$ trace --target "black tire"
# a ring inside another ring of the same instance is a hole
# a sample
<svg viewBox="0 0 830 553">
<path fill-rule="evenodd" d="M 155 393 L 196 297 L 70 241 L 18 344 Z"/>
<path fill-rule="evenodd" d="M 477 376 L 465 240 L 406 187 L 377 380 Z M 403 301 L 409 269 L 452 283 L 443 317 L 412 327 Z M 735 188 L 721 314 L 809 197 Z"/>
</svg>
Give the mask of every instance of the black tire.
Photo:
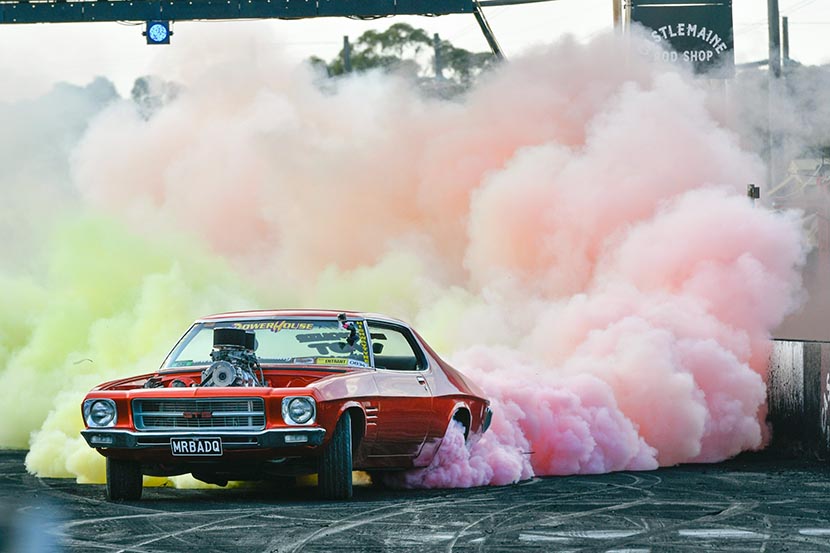
<svg viewBox="0 0 830 553">
<path fill-rule="evenodd" d="M 320 457 L 318 475 L 318 491 L 320 496 L 325 499 L 342 500 L 351 498 L 353 494 L 352 477 L 352 443 L 350 414 L 346 411 L 338 421 L 331 439 L 328 445 Z"/>
<path fill-rule="evenodd" d="M 140 500 L 143 487 L 143 479 L 140 464 L 134 461 L 128 461 L 106 458 L 106 470 L 107 482 L 106 486 L 108 499 L 113 501 L 130 500 Z"/>
</svg>

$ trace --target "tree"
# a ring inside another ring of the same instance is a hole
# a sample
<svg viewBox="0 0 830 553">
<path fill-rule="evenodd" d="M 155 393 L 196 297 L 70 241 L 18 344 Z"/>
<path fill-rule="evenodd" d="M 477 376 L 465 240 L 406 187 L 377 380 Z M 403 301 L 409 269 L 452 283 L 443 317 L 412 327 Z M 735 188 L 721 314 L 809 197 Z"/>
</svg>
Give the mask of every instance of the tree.
<svg viewBox="0 0 830 553">
<path fill-rule="evenodd" d="M 405 23 L 397 23 L 382 31 L 370 30 L 363 33 L 351 46 L 350 63 L 353 72 L 364 72 L 370 70 L 379 70 L 407 75 L 419 79 L 431 79 L 436 77 L 434 70 L 434 42 L 425 29 L 415 28 Z M 444 70 L 444 77 L 449 85 L 455 85 L 463 89 L 468 88 L 479 74 L 493 64 L 495 60 L 493 54 L 486 52 L 473 52 L 453 46 L 449 41 L 441 40 L 438 46 Z M 345 74 L 344 53 L 342 49 L 337 57 L 328 63 L 318 57 L 312 57 L 309 61 L 312 65 L 322 68 L 332 77 Z"/>
<path fill-rule="evenodd" d="M 481 72 L 493 66 L 497 59 L 492 52 L 471 52 L 462 48 L 456 48 L 448 41 L 442 40 L 440 46 L 440 53 L 446 72 L 445 76 L 450 79 L 455 81 L 466 88 L 470 86 Z"/>
<path fill-rule="evenodd" d="M 138 111 L 144 119 L 150 119 L 155 112 L 165 105 L 175 100 L 181 91 L 180 85 L 170 81 L 165 81 L 158 77 L 150 75 L 137 78 L 134 83 L 131 93 L 132 99 L 138 107 Z"/>
</svg>

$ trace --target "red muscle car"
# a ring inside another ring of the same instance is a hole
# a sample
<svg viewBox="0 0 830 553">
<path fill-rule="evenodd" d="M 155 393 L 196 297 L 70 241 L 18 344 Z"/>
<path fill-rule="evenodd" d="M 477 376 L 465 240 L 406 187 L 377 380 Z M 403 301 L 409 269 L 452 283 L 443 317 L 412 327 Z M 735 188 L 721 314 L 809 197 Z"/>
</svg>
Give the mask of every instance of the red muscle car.
<svg viewBox="0 0 830 553">
<path fill-rule="evenodd" d="M 224 313 L 200 319 L 183 335 L 157 372 L 104 383 L 87 394 L 81 407 L 86 428 L 82 433 L 88 444 L 107 458 L 107 495 L 110 500 L 138 500 L 142 493 L 142 475 L 169 476 L 190 473 L 199 480 L 224 486 L 230 480 L 259 480 L 317 473 L 319 494 L 328 499 L 344 499 L 352 497 L 352 469 L 377 472 L 429 466 L 453 420 L 463 423 L 469 440 L 487 430 L 491 419 L 489 404 L 479 389 L 441 359 L 408 324 L 380 315 L 336 311 L 283 310 Z"/>
</svg>

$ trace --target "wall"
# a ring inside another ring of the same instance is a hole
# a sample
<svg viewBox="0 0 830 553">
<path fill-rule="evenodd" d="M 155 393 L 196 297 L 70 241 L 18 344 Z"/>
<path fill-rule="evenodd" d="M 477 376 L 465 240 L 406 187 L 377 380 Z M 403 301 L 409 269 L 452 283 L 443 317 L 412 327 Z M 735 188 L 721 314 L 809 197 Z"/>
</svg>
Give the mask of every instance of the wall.
<svg viewBox="0 0 830 553">
<path fill-rule="evenodd" d="M 830 355 L 830 342 L 820 342 L 785 340 L 775 340 L 769 364 L 768 387 L 769 421 L 772 427 L 772 440 L 770 445 L 771 449 L 809 451 L 823 457 L 830 455 Z"/>
</svg>

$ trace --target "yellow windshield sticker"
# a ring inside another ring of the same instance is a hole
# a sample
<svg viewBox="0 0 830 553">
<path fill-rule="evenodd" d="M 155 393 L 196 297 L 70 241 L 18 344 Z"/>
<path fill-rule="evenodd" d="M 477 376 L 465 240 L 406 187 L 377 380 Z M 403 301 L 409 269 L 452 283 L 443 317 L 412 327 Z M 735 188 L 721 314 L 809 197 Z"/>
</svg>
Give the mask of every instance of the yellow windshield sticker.
<svg viewBox="0 0 830 553">
<path fill-rule="evenodd" d="M 233 323 L 233 328 L 245 330 L 270 330 L 273 332 L 278 332 L 281 330 L 310 330 L 314 328 L 313 323 L 303 322 L 295 322 L 283 320 L 281 321 L 269 321 L 242 323 Z"/>
<path fill-rule="evenodd" d="M 344 358 L 317 358 L 315 363 L 319 365 L 348 365 L 350 359 Z"/>
<path fill-rule="evenodd" d="M 363 359 L 366 366 L 370 366 L 370 361 L 368 343 L 366 338 L 365 329 L 363 324 L 357 324 L 357 332 L 359 336 L 360 343 L 363 348 Z"/>
</svg>

